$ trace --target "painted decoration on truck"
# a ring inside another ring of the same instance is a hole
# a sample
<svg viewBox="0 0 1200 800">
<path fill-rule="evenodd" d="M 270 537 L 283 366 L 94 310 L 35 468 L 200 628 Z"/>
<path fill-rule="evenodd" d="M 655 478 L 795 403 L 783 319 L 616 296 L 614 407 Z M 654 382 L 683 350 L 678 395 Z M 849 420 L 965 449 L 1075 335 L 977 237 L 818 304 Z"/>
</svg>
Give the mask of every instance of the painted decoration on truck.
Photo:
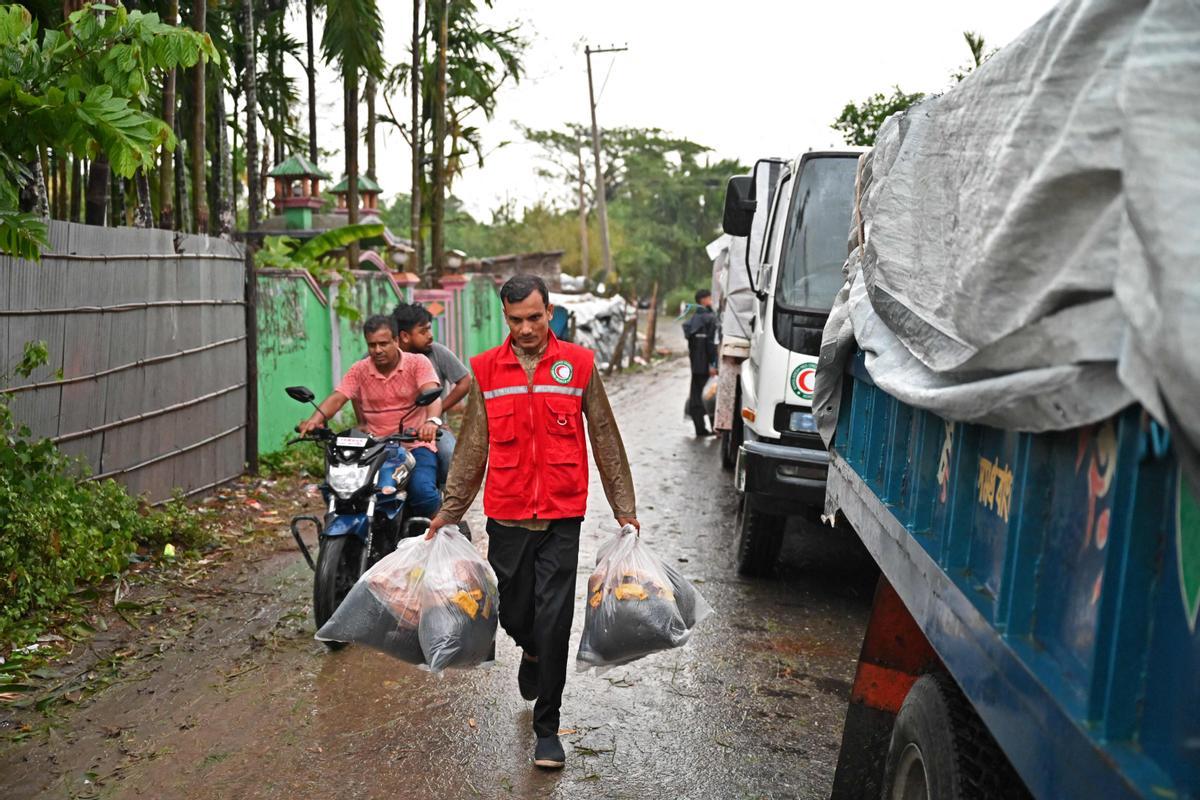
<svg viewBox="0 0 1200 800">
<path fill-rule="evenodd" d="M 1190 632 L 1195 633 L 1198 616 L 1200 616 L 1200 504 L 1189 486 L 1180 469 L 1178 480 L 1176 534 L 1177 540 L 1176 545 L 1179 576 L 1185 612 Z"/>
<path fill-rule="evenodd" d="M 817 366 L 816 362 L 803 362 L 791 373 L 790 384 L 792 391 L 802 399 L 811 401 L 815 390 L 815 377 Z"/>
<path fill-rule="evenodd" d="M 979 468 L 977 482 L 979 504 L 995 512 L 1006 524 L 1010 516 L 1013 481 L 1013 472 L 1008 465 L 1002 465 L 998 458 L 994 461 L 981 456 L 979 460 Z"/>
<path fill-rule="evenodd" d="M 1102 549 L 1106 546 L 1111 509 L 1105 507 L 1097 514 L 1098 502 L 1107 496 L 1116 470 L 1117 442 L 1115 427 L 1111 420 L 1099 427 L 1096 433 L 1096 447 L 1091 456 L 1087 470 L 1088 508 L 1086 528 L 1086 543 L 1090 544 L 1094 540 L 1097 549 Z M 1076 463 L 1077 472 L 1083 455 L 1086 451 L 1092 429 L 1088 428 L 1080 437 Z"/>
<path fill-rule="evenodd" d="M 939 458 L 937 470 L 937 480 L 939 487 L 939 502 L 943 504 L 947 501 L 954 438 L 955 422 L 945 421 L 945 435 Z"/>
</svg>

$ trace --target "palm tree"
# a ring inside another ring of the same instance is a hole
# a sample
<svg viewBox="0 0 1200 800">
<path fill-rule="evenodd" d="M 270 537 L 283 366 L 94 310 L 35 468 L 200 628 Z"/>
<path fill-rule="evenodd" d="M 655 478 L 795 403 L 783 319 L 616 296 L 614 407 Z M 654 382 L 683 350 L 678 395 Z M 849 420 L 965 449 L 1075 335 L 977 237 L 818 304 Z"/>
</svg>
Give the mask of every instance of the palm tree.
<svg viewBox="0 0 1200 800">
<path fill-rule="evenodd" d="M 326 20 L 321 43 L 325 63 L 336 64 L 342 76 L 344 93 L 345 169 L 347 180 L 348 223 L 352 225 L 358 223 L 358 143 L 359 135 L 358 112 L 360 74 L 365 73 L 376 78 L 382 77 L 384 63 L 382 55 L 382 24 L 375 0 L 326 0 Z M 357 268 L 358 252 L 357 243 L 349 248 L 350 267 Z"/>
<path fill-rule="evenodd" d="M 206 114 L 206 63 L 200 62 L 193 67 L 192 122 L 191 162 L 192 184 L 192 201 L 195 232 L 203 234 L 209 231 L 209 211 L 207 201 L 207 190 L 205 154 L 206 136 L 205 118 Z M 207 0 L 193 0 L 194 4 L 192 26 L 195 31 L 204 34 L 207 28 Z"/>
<path fill-rule="evenodd" d="M 174 152 L 169 148 L 163 146 L 159 179 L 159 224 L 162 229 L 172 230 L 175 224 L 174 207 L 175 184 L 174 179 Z M 173 68 L 167 72 L 163 82 L 162 96 L 163 120 L 170 129 L 175 129 L 176 98 L 176 70 Z M 179 0 L 170 0 L 164 20 L 167 24 L 177 25 L 179 16 Z"/>
<path fill-rule="evenodd" d="M 315 166 L 318 162 L 317 125 L 315 87 L 314 38 L 313 26 L 314 6 L 314 0 L 305 0 L 306 8 L 306 54 L 307 58 L 306 67 L 308 90 L 309 153 L 309 159 Z"/>
</svg>

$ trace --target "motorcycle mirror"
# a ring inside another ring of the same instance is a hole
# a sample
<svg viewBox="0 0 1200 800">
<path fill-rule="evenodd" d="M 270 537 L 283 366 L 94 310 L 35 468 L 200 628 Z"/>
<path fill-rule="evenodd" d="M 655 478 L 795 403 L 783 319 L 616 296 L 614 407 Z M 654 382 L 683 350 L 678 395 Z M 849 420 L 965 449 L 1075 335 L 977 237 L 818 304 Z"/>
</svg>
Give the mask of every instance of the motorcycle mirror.
<svg viewBox="0 0 1200 800">
<path fill-rule="evenodd" d="M 290 398 L 302 403 L 310 403 L 316 398 L 311 390 L 303 386 L 292 386 L 284 389 Z"/>
<path fill-rule="evenodd" d="M 314 401 L 315 396 L 311 390 L 306 387 L 300 386 L 294 386 L 292 387 L 286 387 L 285 391 L 291 398 L 299 402 L 311 404 L 321 416 L 326 423 L 328 423 L 328 417 Z"/>
<path fill-rule="evenodd" d="M 441 386 L 420 392 L 415 402 L 416 406 L 421 407 L 428 406 L 441 397 Z"/>
</svg>

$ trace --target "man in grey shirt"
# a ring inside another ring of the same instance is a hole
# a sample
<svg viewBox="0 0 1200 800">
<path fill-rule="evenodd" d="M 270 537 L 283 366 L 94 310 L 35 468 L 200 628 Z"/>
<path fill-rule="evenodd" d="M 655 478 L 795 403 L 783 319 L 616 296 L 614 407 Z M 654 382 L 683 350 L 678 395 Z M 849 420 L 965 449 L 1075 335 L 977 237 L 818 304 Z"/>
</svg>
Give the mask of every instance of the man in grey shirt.
<svg viewBox="0 0 1200 800">
<path fill-rule="evenodd" d="M 432 314 L 420 303 L 398 305 L 392 313 L 397 323 L 400 349 L 404 352 L 415 352 L 427 356 L 432 363 L 442 386 L 442 408 L 443 414 L 459 403 L 468 393 L 472 380 L 469 370 L 450 349 L 433 340 L 432 327 Z M 443 484 L 448 473 L 456 442 L 455 436 L 447 425 L 441 425 L 442 434 L 437 443 L 437 452 L 439 464 L 439 484 Z"/>
</svg>

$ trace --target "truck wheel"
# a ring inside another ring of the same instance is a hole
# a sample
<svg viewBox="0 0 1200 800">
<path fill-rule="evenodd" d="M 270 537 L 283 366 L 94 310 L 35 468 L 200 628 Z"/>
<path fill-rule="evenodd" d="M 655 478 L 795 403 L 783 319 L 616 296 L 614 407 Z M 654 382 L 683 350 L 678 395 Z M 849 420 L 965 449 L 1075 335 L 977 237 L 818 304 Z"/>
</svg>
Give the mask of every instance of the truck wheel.
<svg viewBox="0 0 1200 800">
<path fill-rule="evenodd" d="M 362 542 L 351 534 L 324 539 L 321 543 L 314 576 L 313 594 L 314 616 L 318 631 L 331 617 L 357 580 L 362 548 Z M 324 642 L 330 650 L 339 650 L 345 645 L 340 642 Z"/>
<path fill-rule="evenodd" d="M 737 568 L 739 573 L 746 576 L 766 576 L 772 572 L 781 550 L 786 517 L 762 512 L 754 508 L 747 493 L 743 498 L 739 516 L 739 541 L 737 559 Z"/>
<path fill-rule="evenodd" d="M 1029 800 L 1031 796 L 986 728 L 965 697 L 949 677 L 943 674 L 922 676 L 910 690 L 895 720 L 886 761 L 883 800 Z"/>
</svg>

